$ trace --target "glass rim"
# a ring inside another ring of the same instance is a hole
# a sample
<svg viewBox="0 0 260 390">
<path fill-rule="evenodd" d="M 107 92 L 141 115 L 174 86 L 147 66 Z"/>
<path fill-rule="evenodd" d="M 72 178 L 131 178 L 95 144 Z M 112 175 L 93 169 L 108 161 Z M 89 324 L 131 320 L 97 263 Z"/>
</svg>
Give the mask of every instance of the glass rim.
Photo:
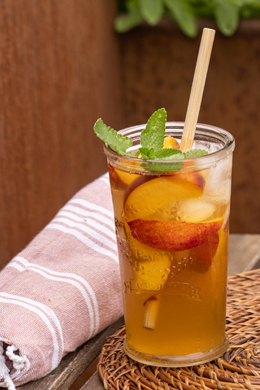
<svg viewBox="0 0 260 390">
<path fill-rule="evenodd" d="M 222 128 L 212 125 L 201 123 L 197 123 L 196 127 L 195 138 L 197 134 L 208 136 L 215 137 L 216 141 L 218 139 L 224 142 L 224 146 L 221 148 L 206 155 L 191 158 L 179 159 L 166 160 L 164 159 L 160 160 L 148 159 L 143 160 L 144 162 L 149 163 L 160 163 L 167 164 L 175 162 L 178 163 L 180 162 L 199 163 L 199 165 L 210 164 L 219 160 L 232 153 L 235 147 L 235 140 L 232 134 Z M 122 158 L 126 162 L 131 163 L 131 161 L 135 162 L 140 160 L 140 158 L 132 156 L 122 155 L 118 153 L 111 147 L 105 143 L 104 146 L 104 150 L 107 157 L 114 158 Z M 123 130 L 118 131 L 119 134 L 132 138 L 140 136 L 141 131 L 146 127 L 146 124 L 141 124 L 121 129 Z M 166 122 L 166 131 L 165 136 L 167 133 L 180 131 L 180 135 L 183 131 L 184 126 L 184 122 L 175 121 L 173 122 Z M 133 146 L 127 150 L 134 150 L 136 148 Z"/>
</svg>

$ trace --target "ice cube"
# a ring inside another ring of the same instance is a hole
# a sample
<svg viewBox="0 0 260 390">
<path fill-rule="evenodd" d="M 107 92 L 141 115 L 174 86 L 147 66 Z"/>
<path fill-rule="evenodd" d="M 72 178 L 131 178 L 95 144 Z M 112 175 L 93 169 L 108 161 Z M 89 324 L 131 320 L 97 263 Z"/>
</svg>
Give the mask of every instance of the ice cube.
<svg viewBox="0 0 260 390">
<path fill-rule="evenodd" d="M 219 180 L 214 179 L 206 181 L 206 185 L 204 191 L 205 196 L 206 196 L 214 201 L 214 202 L 223 204 L 227 204 L 230 202 L 231 192 L 231 183 L 230 179 L 220 180 Z"/>
<path fill-rule="evenodd" d="M 188 200 L 183 200 L 176 202 L 177 214 L 177 220 L 181 221 L 192 222 L 199 222 L 208 220 L 213 218 L 213 216 L 216 210 L 216 206 L 212 203 L 204 199 L 186 199 Z"/>
<path fill-rule="evenodd" d="M 230 201 L 231 189 L 231 179 L 230 181 L 231 176 L 232 160 L 231 156 L 230 156 L 216 163 L 214 166 L 207 170 L 205 170 L 205 182 L 204 195 L 208 196 L 213 200 L 218 203 L 226 204 Z"/>
</svg>

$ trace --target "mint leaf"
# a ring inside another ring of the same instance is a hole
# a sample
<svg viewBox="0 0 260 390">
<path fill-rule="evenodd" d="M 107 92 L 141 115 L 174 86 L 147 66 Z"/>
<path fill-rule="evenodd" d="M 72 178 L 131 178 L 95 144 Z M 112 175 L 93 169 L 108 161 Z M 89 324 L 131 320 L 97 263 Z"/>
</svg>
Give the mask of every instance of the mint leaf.
<svg viewBox="0 0 260 390">
<path fill-rule="evenodd" d="M 163 5 L 162 0 L 140 0 L 140 6 L 141 12 L 144 18 L 150 25 L 154 25 L 157 24 L 162 17 L 164 12 L 164 8 Z"/>
<path fill-rule="evenodd" d="M 141 136 L 141 145 L 146 148 L 151 149 L 153 148 L 155 152 L 162 149 L 163 147 L 164 138 L 165 132 L 165 126 L 167 119 L 167 114 L 165 108 L 160 108 L 162 109 L 157 110 L 149 119 L 147 123 L 146 128 L 142 131 Z"/>
<path fill-rule="evenodd" d="M 140 165 L 143 169 L 155 172 L 168 172 L 177 171 L 181 170 L 184 166 L 184 163 L 182 162 L 171 162 L 173 163 L 166 162 L 168 163 L 159 162 L 153 161 L 155 162 L 144 162 Z"/>
<path fill-rule="evenodd" d="M 181 162 L 175 162 L 169 163 L 159 162 L 153 161 L 155 162 L 145 162 L 141 164 L 141 167 L 145 169 L 146 170 L 157 172 L 168 172 L 177 171 L 183 168 L 185 163 Z M 184 154 L 180 150 L 167 148 L 156 152 L 155 153 L 153 158 L 160 160 L 165 160 L 184 159 Z"/>
<path fill-rule="evenodd" d="M 139 156 L 141 153 L 141 158 L 146 159 L 154 159 L 154 149 L 152 148 L 153 149 L 143 148 L 139 148 L 139 151 L 137 153 Z"/>
<path fill-rule="evenodd" d="M 209 153 L 205 150 L 201 149 L 193 149 L 195 150 L 191 150 L 185 153 L 184 152 L 185 158 L 194 158 L 203 156 L 208 154 Z"/>
<path fill-rule="evenodd" d="M 156 152 L 154 156 L 156 159 L 165 160 L 179 159 L 183 159 L 184 158 L 184 154 L 180 150 L 176 149 L 167 148 Z"/>
<path fill-rule="evenodd" d="M 128 138 L 129 137 L 124 137 L 116 131 L 110 127 L 106 126 L 102 120 L 103 119 L 98 119 L 95 124 L 94 126 L 94 130 L 97 136 L 104 142 L 108 144 L 121 155 L 131 155 L 131 153 L 125 151 L 130 147 L 131 147 L 133 142 L 132 139 Z"/>
</svg>

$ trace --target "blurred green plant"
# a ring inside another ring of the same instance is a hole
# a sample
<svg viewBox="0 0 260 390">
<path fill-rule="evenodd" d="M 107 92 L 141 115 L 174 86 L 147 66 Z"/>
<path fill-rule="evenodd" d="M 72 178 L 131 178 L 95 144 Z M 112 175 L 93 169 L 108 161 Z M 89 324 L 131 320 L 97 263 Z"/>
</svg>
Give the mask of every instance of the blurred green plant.
<svg viewBox="0 0 260 390">
<path fill-rule="evenodd" d="M 118 0 L 118 12 L 124 14 L 118 16 L 115 21 L 115 28 L 117 32 L 122 33 L 129 31 L 144 21 L 153 26 L 159 23 L 162 17 L 166 17 L 176 22 L 183 33 L 189 37 L 195 37 L 198 31 L 198 27 L 196 22 L 198 18 L 203 18 L 212 19 L 216 21 L 219 30 L 226 36 L 231 36 L 237 29 L 240 19 L 251 18 L 260 18 L 260 0 Z"/>
</svg>

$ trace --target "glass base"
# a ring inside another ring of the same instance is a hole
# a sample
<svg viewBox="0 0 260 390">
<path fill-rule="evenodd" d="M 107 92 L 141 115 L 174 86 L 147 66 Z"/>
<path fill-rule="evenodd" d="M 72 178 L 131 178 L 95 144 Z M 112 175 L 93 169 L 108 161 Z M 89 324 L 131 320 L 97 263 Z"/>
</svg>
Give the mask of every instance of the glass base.
<svg viewBox="0 0 260 390">
<path fill-rule="evenodd" d="M 127 355 L 134 360 L 144 364 L 155 366 L 168 367 L 183 367 L 192 366 L 200 364 L 205 363 L 218 358 L 223 355 L 226 351 L 228 347 L 229 343 L 228 339 L 226 338 L 223 343 L 216 347 L 204 353 L 194 353 L 189 355 L 179 356 L 159 356 L 147 354 L 137 351 L 130 347 L 126 340 L 124 342 L 124 350 Z"/>
</svg>

